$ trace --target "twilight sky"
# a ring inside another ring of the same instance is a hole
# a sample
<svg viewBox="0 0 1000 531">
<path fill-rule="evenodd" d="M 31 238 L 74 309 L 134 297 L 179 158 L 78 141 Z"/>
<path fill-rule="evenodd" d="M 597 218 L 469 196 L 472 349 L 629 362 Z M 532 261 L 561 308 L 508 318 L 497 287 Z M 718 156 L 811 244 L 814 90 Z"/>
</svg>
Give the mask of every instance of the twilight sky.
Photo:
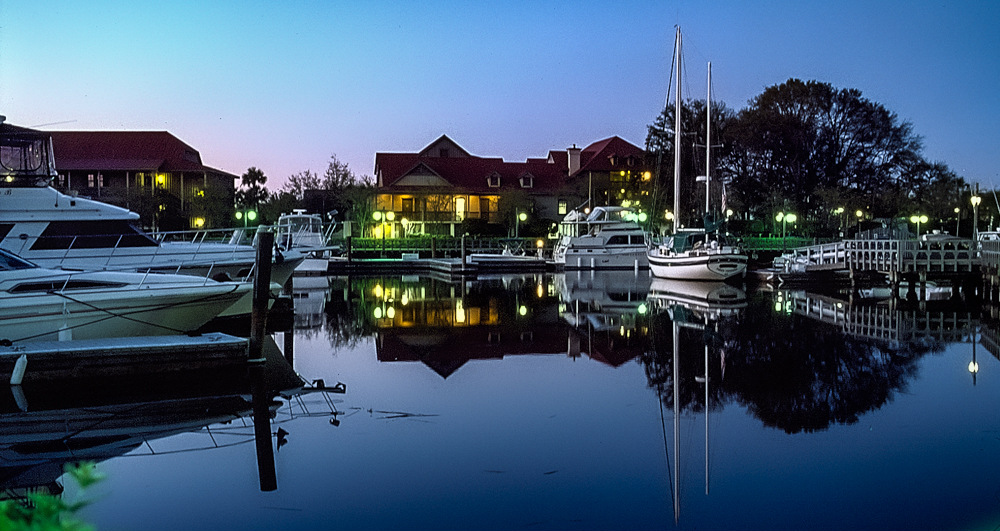
<svg viewBox="0 0 1000 531">
<path fill-rule="evenodd" d="M 332 153 L 361 175 L 371 175 L 376 151 L 416 151 L 445 133 L 473 154 L 517 161 L 616 135 L 640 146 L 666 95 L 675 24 L 683 28 L 686 69 L 685 97 L 705 98 L 705 63 L 712 61 L 715 98 L 738 110 L 766 87 L 794 78 L 827 82 L 838 88 L 855 88 L 911 123 L 924 140 L 926 156 L 985 186 L 1000 183 L 1000 1 L 867 0 L 862 2 L 664 0 L 478 2 L 474 1 L 168 1 L 156 3 L 105 0 L 32 2 L 0 0 L 0 111 L 11 123 L 51 130 L 166 130 L 200 151 L 204 164 L 239 175 L 252 165 L 263 169 L 273 191 L 291 174 L 307 169 L 322 173 Z"/>
</svg>

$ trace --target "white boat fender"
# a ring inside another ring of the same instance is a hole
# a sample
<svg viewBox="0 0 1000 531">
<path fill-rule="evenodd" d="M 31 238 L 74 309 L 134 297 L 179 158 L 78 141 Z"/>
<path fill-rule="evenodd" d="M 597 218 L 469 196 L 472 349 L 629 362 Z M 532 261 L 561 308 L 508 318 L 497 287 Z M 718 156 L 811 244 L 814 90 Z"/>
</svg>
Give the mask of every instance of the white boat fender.
<svg viewBox="0 0 1000 531">
<path fill-rule="evenodd" d="M 21 385 L 27 366 L 27 358 L 26 354 L 22 354 L 17 360 L 14 367 L 11 377 L 10 382 L 11 385 Z"/>
</svg>

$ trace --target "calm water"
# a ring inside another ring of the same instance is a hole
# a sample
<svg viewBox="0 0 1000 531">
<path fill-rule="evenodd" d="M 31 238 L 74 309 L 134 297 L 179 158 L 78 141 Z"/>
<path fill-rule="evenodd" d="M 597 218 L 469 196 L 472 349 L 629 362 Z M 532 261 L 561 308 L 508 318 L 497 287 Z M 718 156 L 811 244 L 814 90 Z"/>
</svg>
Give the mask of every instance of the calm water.
<svg viewBox="0 0 1000 531">
<path fill-rule="evenodd" d="M 652 284 L 646 276 L 586 273 L 503 278 L 455 284 L 418 277 L 330 280 L 296 288 L 296 330 L 275 337 L 304 379 L 346 384 L 346 394 L 315 392 L 276 400 L 271 431 L 285 431 L 273 459 L 278 489 L 262 493 L 248 403 L 231 392 L 191 382 L 190 391 L 164 390 L 102 408 L 100 397 L 62 397 L 45 413 L 45 399 L 29 395 L 24 429 L 42 432 L 35 443 L 2 447 L 7 478 L 32 468 L 43 485 L 68 455 L 96 458 L 107 479 L 86 494 L 97 501 L 81 515 L 102 530 L 147 529 L 995 529 L 1000 523 L 1000 368 L 991 320 L 956 303 L 931 301 L 922 312 L 917 306 L 857 305 L 799 292 L 704 292 L 703 287 Z M 70 426 L 58 410 L 87 405 L 84 427 Z M 71 483 L 62 479 L 69 500 L 78 495 Z M 722 303 L 708 303 L 705 297 L 727 295 Z"/>
</svg>

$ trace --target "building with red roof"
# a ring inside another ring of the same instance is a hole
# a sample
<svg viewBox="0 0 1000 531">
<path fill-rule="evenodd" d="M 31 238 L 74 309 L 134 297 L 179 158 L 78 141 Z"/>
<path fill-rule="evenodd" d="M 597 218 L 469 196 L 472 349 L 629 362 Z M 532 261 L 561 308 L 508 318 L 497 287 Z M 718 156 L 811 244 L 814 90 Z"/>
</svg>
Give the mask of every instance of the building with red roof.
<svg viewBox="0 0 1000 531">
<path fill-rule="evenodd" d="M 472 155 L 445 134 L 417 153 L 376 153 L 375 172 L 378 193 L 375 209 L 395 212 L 394 235 L 406 223 L 410 232 L 433 234 L 462 234 L 462 224 L 474 219 L 482 223 L 512 227 L 516 212 L 527 212 L 533 219 L 549 225 L 558 222 L 570 210 L 590 201 L 592 205 L 620 204 L 620 200 L 637 192 L 634 185 L 649 177 L 644 150 L 616 136 L 596 142 L 582 149 L 574 146 L 564 151 L 550 151 L 545 158 L 530 158 L 523 162 L 509 162 L 502 159 Z"/>
<path fill-rule="evenodd" d="M 198 151 L 167 131 L 56 131 L 50 133 L 58 176 L 54 186 L 65 191 L 72 191 L 139 212 L 144 225 L 162 229 L 177 230 L 207 226 L 228 226 L 232 215 L 237 176 L 205 165 Z"/>
</svg>

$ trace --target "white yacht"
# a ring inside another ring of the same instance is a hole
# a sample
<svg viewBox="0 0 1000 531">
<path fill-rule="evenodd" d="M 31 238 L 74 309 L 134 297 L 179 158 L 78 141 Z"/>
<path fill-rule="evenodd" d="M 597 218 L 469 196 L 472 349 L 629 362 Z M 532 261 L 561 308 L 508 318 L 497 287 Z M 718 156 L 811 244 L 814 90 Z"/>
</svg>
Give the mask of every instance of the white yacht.
<svg viewBox="0 0 1000 531">
<path fill-rule="evenodd" d="M 635 219 L 635 211 L 629 208 L 610 206 L 600 206 L 594 208 L 588 215 L 578 209 L 567 214 L 560 226 L 559 232 L 560 236 L 553 252 L 554 261 L 568 270 L 579 269 L 627 269 L 648 267 L 646 235 Z"/>
<path fill-rule="evenodd" d="M 252 284 L 248 282 L 220 282 L 188 275 L 107 271 L 91 271 L 77 272 L 42 268 L 0 249 L 0 340 L 15 344 L 25 341 L 86 339 L 179 334 L 196 330 L 251 292 Z"/>
<path fill-rule="evenodd" d="M 0 247 L 42 267 L 84 270 L 119 270 L 126 269 L 177 273 L 216 277 L 223 274 L 232 279 L 244 279 L 252 270 L 256 255 L 254 247 L 233 242 L 209 242 L 204 239 L 179 242 L 168 242 L 155 239 L 137 227 L 138 214 L 117 206 L 61 193 L 48 185 L 56 174 L 50 138 L 47 133 L 5 124 L 0 117 Z M 296 251 L 275 251 L 271 280 L 279 284 L 285 283 L 305 255 Z"/>
</svg>

